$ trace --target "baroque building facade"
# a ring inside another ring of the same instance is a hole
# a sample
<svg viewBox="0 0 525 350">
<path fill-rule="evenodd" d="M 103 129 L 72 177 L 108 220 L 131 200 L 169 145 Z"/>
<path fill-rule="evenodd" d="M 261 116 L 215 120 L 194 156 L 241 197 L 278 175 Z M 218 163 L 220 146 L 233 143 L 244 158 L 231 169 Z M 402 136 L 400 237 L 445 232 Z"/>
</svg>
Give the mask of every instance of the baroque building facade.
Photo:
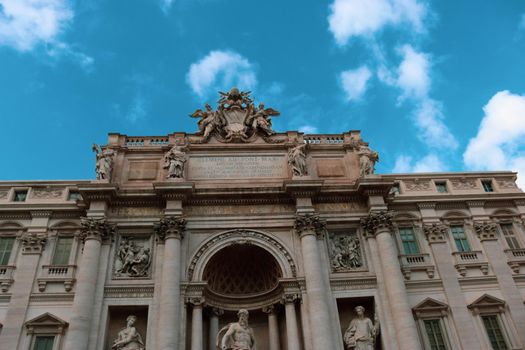
<svg viewBox="0 0 525 350">
<path fill-rule="evenodd" d="M 270 118 L 280 113 L 261 104 L 256 108 L 249 94 L 234 89 L 221 95 L 218 107 L 195 111 L 200 131 L 194 134 L 179 132 L 157 137 L 110 134 L 107 146 L 96 146 L 96 181 L 0 181 L 0 350 L 55 350 L 148 349 L 169 350 L 256 349 L 280 350 L 379 349 L 521 349 L 525 347 L 525 195 L 516 185 L 514 172 L 402 174 L 373 174 L 378 157 L 356 130 L 336 135 L 308 135 L 298 132 L 274 133 Z M 248 318 L 249 330 L 242 321 Z"/>
</svg>

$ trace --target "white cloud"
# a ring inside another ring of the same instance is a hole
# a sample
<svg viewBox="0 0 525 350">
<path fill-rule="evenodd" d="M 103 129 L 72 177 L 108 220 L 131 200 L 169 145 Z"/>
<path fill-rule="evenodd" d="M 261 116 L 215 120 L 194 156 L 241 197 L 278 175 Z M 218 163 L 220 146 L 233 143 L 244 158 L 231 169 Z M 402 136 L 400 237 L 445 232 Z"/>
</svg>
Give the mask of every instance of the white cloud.
<svg viewBox="0 0 525 350">
<path fill-rule="evenodd" d="M 519 172 L 518 184 L 525 190 L 525 95 L 519 95 L 513 94 L 508 91 L 500 91 L 493 96 L 483 108 L 484 116 L 480 124 L 477 135 L 469 141 L 467 148 L 463 155 L 465 165 L 471 169 L 482 170 L 511 170 Z"/>
<path fill-rule="evenodd" d="M 302 125 L 304 126 L 300 126 L 298 129 L 299 132 L 302 132 L 306 134 L 314 134 L 318 133 L 318 128 L 314 126 L 310 125 Z"/>
<path fill-rule="evenodd" d="M 146 117 L 147 112 L 146 111 L 145 102 L 143 98 L 140 94 L 137 94 L 132 101 L 130 108 L 128 112 L 125 116 L 126 120 L 130 122 L 131 123 L 135 123 L 140 120 Z"/>
<path fill-rule="evenodd" d="M 519 29 L 524 29 L 525 31 L 525 13 L 523 13 L 520 18 Z"/>
<path fill-rule="evenodd" d="M 439 172 L 446 171 L 447 168 L 441 159 L 437 155 L 433 154 L 429 154 L 424 157 L 415 161 L 411 156 L 403 155 L 398 156 L 395 163 L 392 173 L 416 173 L 435 172 Z"/>
<path fill-rule="evenodd" d="M 73 13 L 67 0 L 0 0 L 0 45 L 10 46 L 20 51 L 31 51 L 38 43 L 54 43 L 62 31 L 73 18 Z"/>
<path fill-rule="evenodd" d="M 217 90 L 229 90 L 232 86 L 236 86 L 243 90 L 251 90 L 257 86 L 257 80 L 254 66 L 246 58 L 235 52 L 231 51 L 226 51 L 217 50 L 209 52 L 209 54 L 197 62 L 192 64 L 187 75 L 187 81 L 194 93 L 201 98 L 205 97 L 210 93 L 216 94 Z"/>
<path fill-rule="evenodd" d="M 174 0 L 161 0 L 160 2 L 161 10 L 166 14 L 168 13 L 171 8 L 172 4 L 173 4 Z"/>
<path fill-rule="evenodd" d="M 58 58 L 65 57 L 69 59 L 81 66 L 86 72 L 91 72 L 93 68 L 94 60 L 91 56 L 89 56 L 82 52 L 76 50 L 71 47 L 71 45 L 62 42 L 58 42 L 57 44 L 51 45 L 47 48 L 47 54 L 51 57 Z"/>
<path fill-rule="evenodd" d="M 338 45 L 342 46 L 346 45 L 350 38 L 358 36 L 371 36 L 388 25 L 396 25 L 405 24 L 417 32 L 423 31 L 423 20 L 427 11 L 426 5 L 417 0 L 334 0 L 330 7 L 330 13 L 328 18 L 329 24 L 329 28 L 333 35 Z"/>
<path fill-rule="evenodd" d="M 345 96 L 348 101 L 355 101 L 361 99 L 367 89 L 367 83 L 372 75 L 367 66 L 362 66 L 354 70 L 348 70 L 341 72 L 339 77 L 341 85 L 345 93 Z"/>
<path fill-rule="evenodd" d="M 411 45 L 405 45 L 399 49 L 403 59 L 398 68 L 396 85 L 403 90 L 403 94 L 402 98 L 410 97 L 417 98 L 421 98 L 427 96 L 431 82 L 430 73 L 430 58 L 427 54 L 415 51 Z"/>
</svg>

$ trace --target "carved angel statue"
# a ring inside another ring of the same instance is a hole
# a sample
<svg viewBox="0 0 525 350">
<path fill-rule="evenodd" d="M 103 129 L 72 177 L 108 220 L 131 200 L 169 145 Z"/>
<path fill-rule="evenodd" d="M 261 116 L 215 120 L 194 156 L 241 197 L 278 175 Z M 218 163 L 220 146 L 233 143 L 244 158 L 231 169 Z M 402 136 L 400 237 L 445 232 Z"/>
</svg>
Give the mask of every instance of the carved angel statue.
<svg viewBox="0 0 525 350">
<path fill-rule="evenodd" d="M 369 318 L 363 315 L 365 310 L 363 306 L 357 306 L 355 309 L 357 316 L 351 322 L 344 335 L 344 342 L 347 350 L 373 350 L 377 334 L 379 333 L 379 324 L 377 319 L 374 325 Z"/>
<path fill-rule="evenodd" d="M 281 113 L 271 108 L 265 108 L 264 103 L 260 103 L 256 111 L 251 103 L 251 107 L 254 112 L 247 119 L 246 124 L 254 129 L 260 129 L 269 136 L 270 136 L 276 133 L 272 128 L 272 124 L 271 121 L 270 116 L 277 116 Z"/>
<path fill-rule="evenodd" d="M 126 320 L 127 323 L 126 328 L 122 329 L 118 334 L 112 345 L 111 349 L 118 350 L 145 350 L 144 343 L 140 334 L 136 329 L 134 325 L 137 319 L 137 317 L 133 315 L 129 315 Z"/>
<path fill-rule="evenodd" d="M 363 176 L 373 174 L 375 170 L 374 168 L 375 164 L 379 159 L 378 153 L 370 149 L 365 143 L 361 143 L 358 150 L 360 166 L 360 176 Z"/>
<path fill-rule="evenodd" d="M 254 331 L 248 324 L 248 318 L 249 314 L 247 310 L 242 309 L 238 311 L 238 322 L 231 323 L 221 329 L 217 334 L 216 345 L 220 350 L 256 350 Z"/>
<path fill-rule="evenodd" d="M 113 160 L 114 152 L 109 149 L 102 150 L 100 146 L 96 144 L 92 144 L 92 149 L 96 154 L 96 180 L 110 180 L 113 166 Z"/>
<path fill-rule="evenodd" d="M 206 110 L 197 109 L 194 113 L 189 116 L 196 118 L 202 118 L 198 123 L 199 129 L 199 133 L 203 135 L 203 139 L 207 140 L 213 131 L 217 129 L 223 124 L 220 115 L 220 113 L 213 111 L 212 107 L 208 104 L 205 105 Z"/>
<path fill-rule="evenodd" d="M 306 153 L 307 143 L 303 144 L 299 144 L 292 148 L 288 152 L 288 163 L 291 167 L 293 176 L 304 176 L 308 175 L 308 171 L 306 161 Z"/>
<path fill-rule="evenodd" d="M 167 173 L 166 178 L 184 178 L 184 169 L 187 158 L 186 153 L 184 152 L 182 147 L 178 146 L 174 146 L 164 155 L 164 164 L 163 168 L 168 170 Z"/>
</svg>

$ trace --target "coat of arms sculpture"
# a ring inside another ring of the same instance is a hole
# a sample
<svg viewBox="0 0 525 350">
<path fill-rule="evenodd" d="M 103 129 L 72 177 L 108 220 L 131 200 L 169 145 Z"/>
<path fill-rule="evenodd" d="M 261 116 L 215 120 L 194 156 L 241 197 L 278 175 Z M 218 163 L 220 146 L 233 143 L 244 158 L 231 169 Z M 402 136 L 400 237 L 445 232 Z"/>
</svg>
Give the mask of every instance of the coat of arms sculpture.
<svg viewBox="0 0 525 350">
<path fill-rule="evenodd" d="M 189 116 L 202 119 L 198 122 L 199 128 L 198 134 L 202 135 L 202 142 L 206 142 L 213 134 L 219 141 L 226 142 L 252 142 L 258 133 L 264 137 L 268 137 L 276 133 L 272 130 L 271 116 L 280 116 L 279 112 L 271 108 L 265 108 L 264 104 L 260 103 L 258 107 L 255 106 L 249 92 L 243 92 L 234 87 L 228 92 L 219 92 L 221 96 L 217 110 L 214 111 L 209 104 L 205 104 L 205 110 L 199 109 Z"/>
</svg>

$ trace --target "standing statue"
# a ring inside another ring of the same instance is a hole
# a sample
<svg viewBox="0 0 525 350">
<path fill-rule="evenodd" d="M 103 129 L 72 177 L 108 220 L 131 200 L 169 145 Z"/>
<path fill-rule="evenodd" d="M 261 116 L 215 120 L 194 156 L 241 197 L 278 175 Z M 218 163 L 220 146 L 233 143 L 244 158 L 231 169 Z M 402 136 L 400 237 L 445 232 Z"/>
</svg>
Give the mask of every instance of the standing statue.
<svg viewBox="0 0 525 350">
<path fill-rule="evenodd" d="M 203 140 L 207 141 L 212 132 L 219 128 L 223 123 L 221 122 L 220 113 L 214 111 L 210 105 L 206 103 L 205 106 L 206 110 L 204 111 L 200 109 L 196 110 L 193 114 L 189 115 L 194 118 L 202 118 L 198 123 L 199 129 L 199 133 L 203 133 Z"/>
<path fill-rule="evenodd" d="M 111 176 L 113 165 L 113 160 L 114 152 L 109 149 L 102 150 L 100 146 L 96 144 L 93 144 L 92 149 L 96 154 L 96 180 L 106 180 L 111 181 Z"/>
<path fill-rule="evenodd" d="M 358 152 L 359 156 L 360 170 L 360 177 L 367 175 L 373 174 L 375 170 L 374 168 L 375 164 L 379 159 L 378 153 L 372 150 L 364 143 L 360 143 Z"/>
<path fill-rule="evenodd" d="M 134 325 L 138 317 L 131 315 L 126 318 L 127 326 L 119 332 L 117 337 L 114 341 L 111 348 L 117 350 L 145 350 L 144 343 L 141 336 L 136 329 Z"/>
<path fill-rule="evenodd" d="M 248 318 L 249 314 L 247 310 L 242 309 L 238 311 L 239 322 L 231 323 L 220 330 L 217 336 L 217 347 L 219 347 L 219 339 L 222 332 L 226 331 L 220 342 L 220 350 L 256 350 L 255 339 L 253 329 L 248 326 Z"/>
<path fill-rule="evenodd" d="M 184 167 L 187 160 L 186 154 L 180 146 L 174 146 L 164 155 L 164 164 L 163 168 L 167 170 L 167 174 L 166 178 L 184 178 Z"/>
<path fill-rule="evenodd" d="M 344 335 L 344 342 L 348 350 L 373 350 L 374 348 L 375 340 L 379 330 L 379 325 L 377 320 L 375 326 L 369 318 L 364 316 L 364 312 L 365 310 L 363 306 L 357 306 L 355 309 L 357 316 L 351 322 Z"/>
<path fill-rule="evenodd" d="M 292 148 L 288 152 L 288 163 L 291 167 L 293 176 L 304 176 L 308 175 L 308 171 L 306 161 L 306 155 L 305 150 L 306 152 L 307 143 L 303 144 L 299 144 Z"/>
</svg>

